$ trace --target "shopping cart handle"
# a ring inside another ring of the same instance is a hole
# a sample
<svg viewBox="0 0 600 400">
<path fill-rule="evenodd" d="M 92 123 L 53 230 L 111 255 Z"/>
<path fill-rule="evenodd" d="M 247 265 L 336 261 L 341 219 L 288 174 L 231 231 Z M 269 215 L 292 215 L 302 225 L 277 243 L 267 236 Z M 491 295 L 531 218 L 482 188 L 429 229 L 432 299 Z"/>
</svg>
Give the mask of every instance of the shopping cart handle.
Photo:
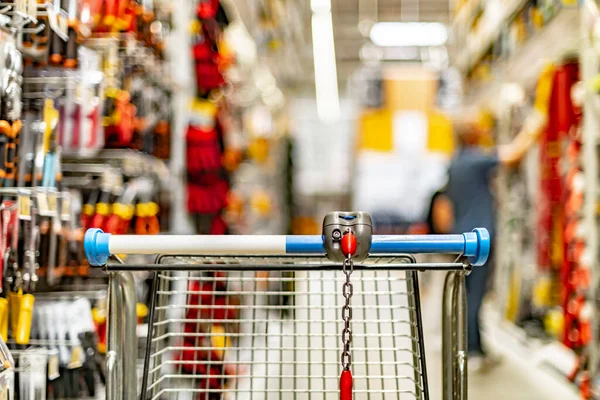
<svg viewBox="0 0 600 400">
<path fill-rule="evenodd" d="M 87 231 L 84 238 L 84 248 L 86 256 L 92 266 L 104 266 L 111 254 L 158 254 L 181 255 L 262 255 L 325 254 L 322 235 L 285 236 L 281 235 L 117 235 L 112 235 L 93 228 Z M 477 228 L 470 233 L 448 235 L 373 235 L 369 254 L 405 254 L 436 253 L 461 254 L 468 257 L 471 264 L 475 266 L 484 265 L 488 258 L 490 249 L 490 237 L 486 228 Z"/>
</svg>

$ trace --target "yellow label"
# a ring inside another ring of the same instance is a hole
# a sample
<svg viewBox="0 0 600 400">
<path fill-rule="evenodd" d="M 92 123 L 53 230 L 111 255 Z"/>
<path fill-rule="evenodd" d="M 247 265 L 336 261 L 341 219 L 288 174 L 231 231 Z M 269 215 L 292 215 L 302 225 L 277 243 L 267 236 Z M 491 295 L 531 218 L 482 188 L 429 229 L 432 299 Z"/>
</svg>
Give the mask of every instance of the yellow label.
<svg viewBox="0 0 600 400">
<path fill-rule="evenodd" d="M 52 381 L 60 377 L 59 368 L 59 358 L 58 354 L 54 354 L 49 356 L 48 363 L 48 380 Z"/>
<path fill-rule="evenodd" d="M 79 344 L 72 349 L 71 354 L 71 358 L 68 364 L 68 368 L 71 369 L 80 368 L 82 365 L 81 358 L 83 351 L 82 347 Z"/>
<path fill-rule="evenodd" d="M 56 215 L 58 211 L 57 199 L 57 195 L 54 193 L 48 193 L 48 207 L 50 212 L 54 215 Z"/>
<path fill-rule="evenodd" d="M 26 220 L 31 220 L 31 198 L 27 195 L 20 195 L 18 199 L 18 201 L 19 219 Z"/>
</svg>

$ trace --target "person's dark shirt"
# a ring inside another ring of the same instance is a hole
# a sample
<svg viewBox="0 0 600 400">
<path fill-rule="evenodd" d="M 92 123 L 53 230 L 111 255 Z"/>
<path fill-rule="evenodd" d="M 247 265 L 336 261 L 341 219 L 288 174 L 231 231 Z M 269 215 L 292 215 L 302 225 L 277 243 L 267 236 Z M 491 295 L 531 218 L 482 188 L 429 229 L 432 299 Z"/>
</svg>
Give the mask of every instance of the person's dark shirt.
<svg viewBox="0 0 600 400">
<path fill-rule="evenodd" d="M 469 232 L 477 227 L 486 227 L 492 237 L 495 233 L 495 209 L 493 196 L 490 190 L 490 181 L 493 170 L 499 165 L 498 153 L 487 153 L 479 149 L 467 147 L 460 150 L 451 163 L 449 170 L 449 179 L 446 193 L 454 208 L 454 233 L 460 233 Z"/>
</svg>

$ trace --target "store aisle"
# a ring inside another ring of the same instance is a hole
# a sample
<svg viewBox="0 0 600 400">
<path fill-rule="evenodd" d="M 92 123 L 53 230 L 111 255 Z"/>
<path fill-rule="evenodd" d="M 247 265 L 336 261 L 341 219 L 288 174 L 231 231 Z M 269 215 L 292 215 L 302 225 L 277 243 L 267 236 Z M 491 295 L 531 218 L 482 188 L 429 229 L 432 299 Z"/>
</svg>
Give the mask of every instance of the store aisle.
<svg viewBox="0 0 600 400">
<path fill-rule="evenodd" d="M 516 356 L 496 342 L 485 341 L 493 352 L 501 357 L 501 363 L 494 368 L 482 373 L 470 373 L 469 378 L 469 398 L 477 400 L 506 400 L 577 400 L 578 396 L 565 385 L 554 382 L 550 382 L 548 378 L 531 369 Z M 421 283 L 423 303 L 422 304 L 426 342 L 427 366 L 432 400 L 441 400 L 442 363 L 441 358 L 441 310 L 441 295 L 443 288 L 443 273 L 424 276 Z M 483 336 L 488 338 L 491 336 L 486 334 Z"/>
<path fill-rule="evenodd" d="M 470 373 L 469 378 L 469 399 L 484 400 L 559 400 L 578 399 L 575 395 L 566 399 L 563 393 L 558 393 L 553 389 L 538 383 L 530 372 L 509 357 L 503 356 L 502 361 L 498 366 L 486 373 Z M 431 400 L 441 400 L 441 373 L 442 367 L 440 350 L 435 348 L 434 340 L 440 341 L 441 337 L 434 337 L 429 334 L 428 339 L 429 346 L 427 350 L 428 372 L 430 380 Z"/>
</svg>

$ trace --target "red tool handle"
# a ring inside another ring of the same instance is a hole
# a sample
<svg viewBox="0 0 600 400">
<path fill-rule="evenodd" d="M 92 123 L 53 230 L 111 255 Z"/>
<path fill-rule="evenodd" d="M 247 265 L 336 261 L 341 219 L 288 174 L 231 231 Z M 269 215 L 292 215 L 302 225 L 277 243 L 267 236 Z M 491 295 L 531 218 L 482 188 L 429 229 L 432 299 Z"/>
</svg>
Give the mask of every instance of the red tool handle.
<svg viewBox="0 0 600 400">
<path fill-rule="evenodd" d="M 352 400 L 353 396 L 353 383 L 352 374 L 350 370 L 345 370 L 341 372 L 340 381 L 340 400 Z"/>
</svg>

